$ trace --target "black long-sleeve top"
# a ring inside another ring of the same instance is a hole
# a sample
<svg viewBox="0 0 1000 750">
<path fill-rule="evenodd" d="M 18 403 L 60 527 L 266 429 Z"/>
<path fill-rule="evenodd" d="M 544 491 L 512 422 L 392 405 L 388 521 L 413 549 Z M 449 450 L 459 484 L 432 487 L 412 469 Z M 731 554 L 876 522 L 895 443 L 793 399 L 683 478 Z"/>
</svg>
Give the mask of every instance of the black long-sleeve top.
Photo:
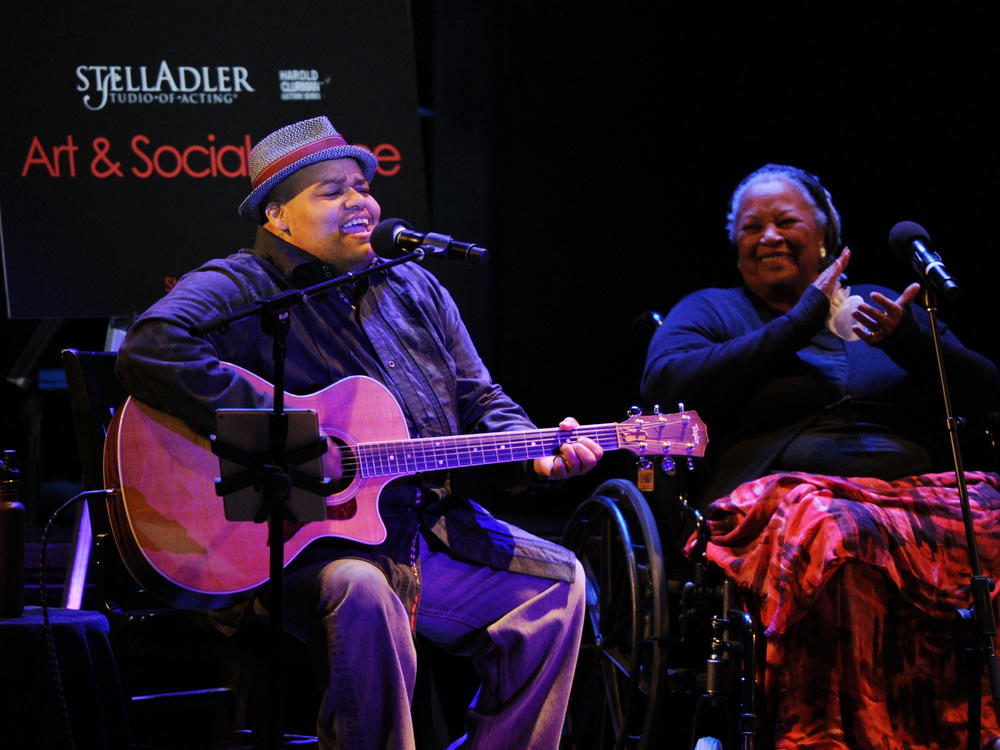
<svg viewBox="0 0 1000 750">
<path fill-rule="evenodd" d="M 645 402 L 669 405 L 679 401 L 698 412 L 708 427 L 711 470 L 703 495 L 710 500 L 728 492 L 743 482 L 780 469 L 839 475 L 889 478 L 950 468 L 942 398 L 928 314 L 914 304 L 898 330 L 881 348 L 860 341 L 844 342 L 825 327 L 830 302 L 821 291 L 811 286 L 792 309 L 782 315 L 744 288 L 701 290 L 685 297 L 670 311 L 650 342 L 641 388 Z M 967 348 L 939 322 L 945 365 L 956 415 L 977 418 L 996 409 L 1000 384 L 995 364 Z M 876 285 L 856 285 L 852 292 L 868 298 L 873 290 L 895 299 L 897 293 Z"/>
</svg>

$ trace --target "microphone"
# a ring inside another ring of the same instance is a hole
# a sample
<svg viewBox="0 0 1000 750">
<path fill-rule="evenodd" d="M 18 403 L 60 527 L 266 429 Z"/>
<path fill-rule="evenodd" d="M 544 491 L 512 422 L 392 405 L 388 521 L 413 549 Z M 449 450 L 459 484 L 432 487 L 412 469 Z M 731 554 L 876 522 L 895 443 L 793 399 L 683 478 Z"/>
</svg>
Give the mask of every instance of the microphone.
<svg viewBox="0 0 1000 750">
<path fill-rule="evenodd" d="M 955 297 L 959 292 L 959 287 L 946 269 L 939 255 L 929 249 L 930 241 L 928 233 L 918 224 L 907 220 L 896 224 L 889 233 L 889 242 L 892 253 L 901 260 L 909 261 L 920 277 L 938 291 L 947 297 Z"/>
<path fill-rule="evenodd" d="M 418 233 L 407 221 L 396 218 L 382 220 L 373 230 L 370 242 L 376 253 L 390 257 L 397 254 L 397 250 L 402 249 L 413 250 L 421 248 L 433 255 L 444 255 L 450 260 L 463 260 L 470 263 L 479 264 L 486 263 L 488 259 L 488 250 L 475 244 L 453 240 L 450 236 L 434 233 Z"/>
</svg>

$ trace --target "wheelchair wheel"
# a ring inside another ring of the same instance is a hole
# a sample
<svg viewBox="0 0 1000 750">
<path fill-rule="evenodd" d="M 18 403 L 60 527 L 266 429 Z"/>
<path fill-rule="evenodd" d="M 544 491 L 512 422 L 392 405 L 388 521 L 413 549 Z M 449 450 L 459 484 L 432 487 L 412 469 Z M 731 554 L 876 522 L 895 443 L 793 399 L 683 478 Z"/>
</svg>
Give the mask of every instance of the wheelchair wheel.
<svg viewBox="0 0 1000 750">
<path fill-rule="evenodd" d="M 579 660 L 564 733 L 564 750 L 599 750 L 655 747 L 665 669 L 664 629 L 668 619 L 662 552 L 658 528 L 643 494 L 630 482 L 613 478 L 600 485 L 576 510 L 565 527 L 564 544 L 576 553 L 585 571 L 587 590 L 587 613 Z"/>
</svg>

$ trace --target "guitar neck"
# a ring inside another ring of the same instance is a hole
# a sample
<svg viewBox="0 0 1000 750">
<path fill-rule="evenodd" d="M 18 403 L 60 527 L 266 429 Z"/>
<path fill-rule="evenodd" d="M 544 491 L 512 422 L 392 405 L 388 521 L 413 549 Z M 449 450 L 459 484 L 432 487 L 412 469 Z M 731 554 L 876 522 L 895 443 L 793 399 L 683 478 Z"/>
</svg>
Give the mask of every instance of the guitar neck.
<svg viewBox="0 0 1000 750">
<path fill-rule="evenodd" d="M 497 464 L 539 458 L 554 454 L 560 445 L 587 437 L 595 441 L 606 451 L 620 449 L 617 424 L 605 424 L 580 427 L 570 431 L 557 428 L 414 439 L 402 441 L 361 443 L 355 446 L 361 475 L 367 478 L 405 475 L 454 468 Z"/>
</svg>

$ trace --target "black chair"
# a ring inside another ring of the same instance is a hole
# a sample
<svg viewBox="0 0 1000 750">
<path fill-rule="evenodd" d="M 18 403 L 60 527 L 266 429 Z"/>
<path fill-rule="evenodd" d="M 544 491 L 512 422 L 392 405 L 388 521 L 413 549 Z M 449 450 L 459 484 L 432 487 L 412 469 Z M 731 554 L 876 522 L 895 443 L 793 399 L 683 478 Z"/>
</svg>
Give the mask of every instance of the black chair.
<svg viewBox="0 0 1000 750">
<path fill-rule="evenodd" d="M 267 625 L 250 623 L 232 635 L 223 634 L 204 613 L 180 609 L 157 599 L 138 584 L 126 567 L 116 547 L 105 501 L 89 501 L 88 513 L 93 536 L 93 552 L 89 567 L 96 581 L 94 600 L 84 605 L 102 611 L 108 618 L 123 688 L 130 700 L 129 717 L 133 744 L 144 747 L 232 747 L 263 742 L 263 732 L 247 732 L 266 716 L 263 695 L 270 641 Z M 114 373 L 116 353 L 65 349 L 62 354 L 85 489 L 103 489 L 104 444 L 108 426 L 127 395 Z M 319 697 L 308 670 L 303 646 L 289 644 L 301 650 L 285 668 L 286 681 L 294 683 L 304 699 L 285 703 L 302 709 L 298 719 L 311 735 L 315 714 L 308 706 Z"/>
</svg>

